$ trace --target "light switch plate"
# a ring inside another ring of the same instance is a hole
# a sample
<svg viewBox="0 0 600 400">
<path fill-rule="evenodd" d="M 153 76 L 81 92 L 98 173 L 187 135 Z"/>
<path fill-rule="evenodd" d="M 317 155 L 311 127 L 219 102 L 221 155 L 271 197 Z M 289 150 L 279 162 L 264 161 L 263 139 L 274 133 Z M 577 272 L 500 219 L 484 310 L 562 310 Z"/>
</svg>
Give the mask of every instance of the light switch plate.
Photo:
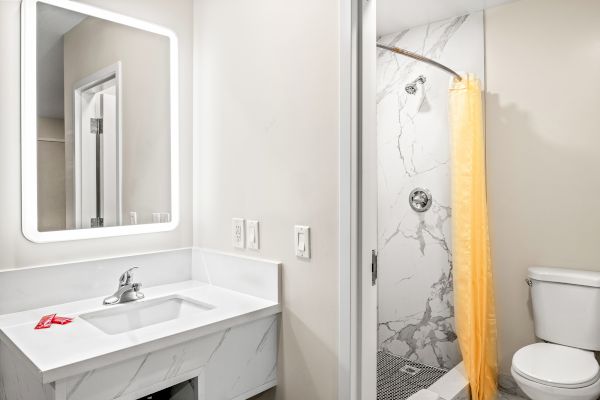
<svg viewBox="0 0 600 400">
<path fill-rule="evenodd" d="M 245 234 L 244 219 L 240 218 L 232 218 L 232 243 L 235 248 L 245 248 Z"/>
<path fill-rule="evenodd" d="M 310 227 L 306 226 L 296 225 L 294 228 L 294 234 L 295 252 L 296 256 L 303 258 L 311 258 L 310 247 Z"/>
<path fill-rule="evenodd" d="M 259 222 L 256 220 L 247 220 L 246 223 L 246 241 L 248 249 L 259 250 Z"/>
</svg>

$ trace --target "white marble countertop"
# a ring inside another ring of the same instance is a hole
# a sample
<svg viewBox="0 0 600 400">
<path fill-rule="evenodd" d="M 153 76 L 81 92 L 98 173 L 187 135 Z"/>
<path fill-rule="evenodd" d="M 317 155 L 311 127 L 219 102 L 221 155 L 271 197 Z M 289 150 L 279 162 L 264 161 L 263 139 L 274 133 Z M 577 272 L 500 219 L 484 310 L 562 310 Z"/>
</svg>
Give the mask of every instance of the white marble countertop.
<svg viewBox="0 0 600 400">
<path fill-rule="evenodd" d="M 186 281 L 177 283 L 147 288 L 143 289 L 146 301 L 173 294 L 177 294 L 215 306 L 188 319 L 179 318 L 131 331 L 113 335 L 106 334 L 78 315 L 111 307 L 127 307 L 128 303 L 112 306 L 102 306 L 103 297 L 84 300 L 10 314 L 0 315 L 0 339 L 11 348 L 24 356 L 33 371 L 39 374 L 42 382 L 49 383 L 71 376 L 174 345 L 280 312 L 282 307 L 278 303 L 198 281 Z M 67 325 L 54 325 L 49 329 L 35 330 L 34 327 L 42 316 L 55 313 L 61 316 L 74 317 L 74 321 Z"/>
</svg>

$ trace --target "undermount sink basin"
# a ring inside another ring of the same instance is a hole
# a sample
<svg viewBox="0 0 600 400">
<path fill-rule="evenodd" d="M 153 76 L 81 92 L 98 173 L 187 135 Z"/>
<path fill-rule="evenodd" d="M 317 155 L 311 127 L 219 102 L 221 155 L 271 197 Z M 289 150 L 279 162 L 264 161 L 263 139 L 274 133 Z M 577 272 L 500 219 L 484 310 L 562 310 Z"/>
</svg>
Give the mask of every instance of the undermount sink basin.
<svg viewBox="0 0 600 400">
<path fill-rule="evenodd" d="M 177 295 L 172 295 L 159 298 L 121 304 L 105 310 L 92 312 L 80 315 L 80 317 L 105 333 L 111 335 L 122 333 L 169 321 L 180 318 L 187 318 L 192 317 L 214 308 L 214 306 L 184 297 Z"/>
</svg>

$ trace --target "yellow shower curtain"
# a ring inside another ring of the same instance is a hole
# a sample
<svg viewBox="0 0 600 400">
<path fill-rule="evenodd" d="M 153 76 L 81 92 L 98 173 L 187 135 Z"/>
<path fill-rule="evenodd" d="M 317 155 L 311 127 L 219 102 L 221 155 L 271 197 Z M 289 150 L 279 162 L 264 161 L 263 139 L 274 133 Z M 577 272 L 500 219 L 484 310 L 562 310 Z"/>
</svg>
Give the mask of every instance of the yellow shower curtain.
<svg viewBox="0 0 600 400">
<path fill-rule="evenodd" d="M 497 381 L 496 321 L 494 292 L 489 240 L 486 195 L 485 163 L 482 102 L 480 82 L 474 75 L 463 76 L 462 81 L 454 80 L 450 89 L 450 121 L 452 140 L 452 216 L 453 232 L 452 236 L 455 306 L 458 339 L 471 388 L 471 397 L 475 400 L 491 400 L 496 398 Z"/>
</svg>

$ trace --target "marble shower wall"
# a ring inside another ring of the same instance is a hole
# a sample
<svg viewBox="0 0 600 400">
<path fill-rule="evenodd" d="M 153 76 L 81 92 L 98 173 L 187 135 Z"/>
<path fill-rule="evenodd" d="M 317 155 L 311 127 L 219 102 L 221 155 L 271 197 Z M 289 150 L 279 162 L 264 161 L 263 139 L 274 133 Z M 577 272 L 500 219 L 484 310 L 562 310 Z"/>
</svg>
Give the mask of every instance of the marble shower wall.
<svg viewBox="0 0 600 400">
<path fill-rule="evenodd" d="M 454 322 L 452 260 L 450 237 L 451 229 L 448 105 L 448 88 L 451 80 L 450 75 L 432 66 L 380 49 L 377 62 L 378 202 L 378 242 L 379 251 L 378 308 L 378 343 L 379 349 L 429 365 L 450 368 L 459 363 L 461 359 Z M 451 67 L 460 72 L 472 72 L 484 80 L 484 46 L 483 13 L 479 12 L 405 30 L 380 38 L 380 42 L 417 52 Z M 424 213 L 413 212 L 408 203 L 409 192 L 418 187 L 429 189 L 433 197 L 432 208 Z M 426 81 L 413 96 L 406 93 L 405 86 L 420 75 L 426 76 Z"/>
</svg>

